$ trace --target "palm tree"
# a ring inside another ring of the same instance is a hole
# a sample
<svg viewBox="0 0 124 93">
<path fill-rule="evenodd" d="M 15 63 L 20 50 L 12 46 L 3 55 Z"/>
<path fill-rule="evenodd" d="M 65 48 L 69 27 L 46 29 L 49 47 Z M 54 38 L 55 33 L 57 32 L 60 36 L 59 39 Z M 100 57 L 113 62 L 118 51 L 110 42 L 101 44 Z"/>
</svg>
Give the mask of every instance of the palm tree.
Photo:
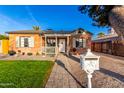
<svg viewBox="0 0 124 93">
<path fill-rule="evenodd" d="M 97 5 L 93 6 L 95 5 L 88 6 L 84 5 L 85 6 L 80 6 L 79 9 L 80 12 L 84 14 L 85 13 L 89 15 L 89 16 L 93 21 L 93 23 L 92 24 L 99 27 L 113 27 L 116 33 L 121 37 L 122 41 L 124 41 L 124 6 L 107 5 Z M 124 45 L 124 42 L 123 43 Z"/>
<path fill-rule="evenodd" d="M 40 30 L 40 27 L 38 26 L 33 26 L 33 30 L 38 31 Z"/>
<path fill-rule="evenodd" d="M 105 33 L 101 32 L 97 34 L 98 39 L 99 38 L 105 36 Z"/>
</svg>

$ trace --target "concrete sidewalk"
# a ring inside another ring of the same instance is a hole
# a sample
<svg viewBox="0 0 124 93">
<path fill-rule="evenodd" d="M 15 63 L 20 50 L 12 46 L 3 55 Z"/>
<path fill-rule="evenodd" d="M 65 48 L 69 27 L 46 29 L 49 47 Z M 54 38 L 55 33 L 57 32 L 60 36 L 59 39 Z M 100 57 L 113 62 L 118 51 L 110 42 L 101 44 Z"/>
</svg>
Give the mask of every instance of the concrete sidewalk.
<svg viewBox="0 0 124 93">
<path fill-rule="evenodd" d="M 20 56 L 14 55 L 15 56 L 3 55 L 5 56 L 0 56 L 0 60 L 47 60 L 54 61 L 55 59 L 55 57 L 50 57 L 48 56 L 44 57 L 41 55 L 30 55 L 32 56 L 26 55 L 18 55 Z"/>
</svg>

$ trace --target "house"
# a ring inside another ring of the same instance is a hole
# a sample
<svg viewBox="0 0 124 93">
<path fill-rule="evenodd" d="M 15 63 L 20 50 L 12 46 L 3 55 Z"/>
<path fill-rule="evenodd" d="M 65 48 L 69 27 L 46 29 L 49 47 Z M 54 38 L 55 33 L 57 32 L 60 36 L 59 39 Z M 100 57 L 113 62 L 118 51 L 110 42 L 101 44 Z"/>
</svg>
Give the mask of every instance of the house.
<svg viewBox="0 0 124 93">
<path fill-rule="evenodd" d="M 109 29 L 109 34 L 102 37 L 98 38 L 97 39 L 92 41 L 92 51 L 94 51 L 104 53 L 115 55 L 120 56 L 124 56 L 124 44 L 122 44 L 122 41 L 120 37 L 118 37 L 118 36 L 114 30 L 113 27 L 110 31 Z"/>
<path fill-rule="evenodd" d="M 92 33 L 83 29 L 78 29 L 74 31 L 54 31 L 50 29 L 49 29 L 45 31 L 41 31 L 37 30 L 38 31 L 30 30 L 16 31 L 6 32 L 9 36 L 9 50 L 13 50 L 17 53 L 25 54 L 29 53 L 36 54 L 41 54 L 45 55 L 49 54 L 55 54 L 55 55 L 59 53 L 59 52 L 63 52 L 67 54 L 69 54 L 71 51 L 73 54 L 73 49 L 75 49 L 78 54 L 82 53 L 84 51 L 88 48 L 91 48 L 91 41 Z"/>
</svg>

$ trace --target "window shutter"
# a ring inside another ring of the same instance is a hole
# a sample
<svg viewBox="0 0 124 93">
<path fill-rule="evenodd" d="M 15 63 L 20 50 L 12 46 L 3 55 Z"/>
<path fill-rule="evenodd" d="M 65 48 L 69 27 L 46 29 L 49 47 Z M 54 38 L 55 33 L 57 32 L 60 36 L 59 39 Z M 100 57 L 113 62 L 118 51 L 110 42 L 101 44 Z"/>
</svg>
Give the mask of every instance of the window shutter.
<svg viewBox="0 0 124 93">
<path fill-rule="evenodd" d="M 83 39 L 83 48 L 86 48 L 86 39 Z"/>
<path fill-rule="evenodd" d="M 24 47 L 24 37 L 21 37 L 21 47 Z"/>
<path fill-rule="evenodd" d="M 16 37 L 16 47 L 19 47 L 19 37 Z"/>
<path fill-rule="evenodd" d="M 74 37 L 73 39 L 73 48 L 77 47 L 76 46 L 76 41 Z"/>
<path fill-rule="evenodd" d="M 29 38 L 29 47 L 34 47 L 34 37 L 30 37 L 32 38 Z"/>
<path fill-rule="evenodd" d="M 2 53 L 2 40 L 0 40 L 0 53 Z"/>
</svg>

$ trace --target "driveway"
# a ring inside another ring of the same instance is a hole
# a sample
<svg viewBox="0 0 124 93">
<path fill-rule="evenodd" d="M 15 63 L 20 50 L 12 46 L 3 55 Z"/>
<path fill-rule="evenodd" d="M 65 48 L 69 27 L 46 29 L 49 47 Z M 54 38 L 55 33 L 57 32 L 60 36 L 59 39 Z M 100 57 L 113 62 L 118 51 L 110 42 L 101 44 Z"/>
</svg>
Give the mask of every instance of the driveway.
<svg viewBox="0 0 124 93">
<path fill-rule="evenodd" d="M 99 71 L 95 71 L 95 73 L 93 75 L 92 81 L 94 89 L 95 88 L 124 88 L 124 57 L 115 56 L 107 54 L 101 53 L 97 53 L 95 52 L 93 53 L 100 56 L 100 69 Z M 83 76 L 81 80 L 80 78 L 80 83 L 81 81 L 83 86 L 88 86 L 86 85 L 87 81 L 86 83 L 87 80 L 86 73 L 85 74 L 83 70 L 82 73 L 83 71 L 83 75 L 79 74 L 76 74 L 80 72 L 75 72 L 78 70 L 73 68 L 77 68 L 79 64 L 79 56 L 72 56 L 71 58 L 75 60 L 76 61 L 70 62 L 72 65 L 72 69 L 74 73 L 75 73 L 78 78 L 82 76 Z"/>
<path fill-rule="evenodd" d="M 46 85 L 47 88 L 57 88 L 55 87 L 63 88 L 61 87 L 72 88 L 70 87 L 76 88 L 87 87 L 87 77 L 85 72 L 81 70 L 80 65 L 80 63 L 79 56 L 71 56 L 67 57 L 67 56 L 60 54 L 62 55 L 58 55 L 55 66 L 54 67 L 49 79 Z M 95 88 L 124 88 L 124 57 L 119 57 L 106 54 L 98 53 L 94 53 L 97 55 L 101 56 L 100 61 L 100 70 L 95 72 L 93 75 L 92 81 L 94 89 Z"/>
</svg>

